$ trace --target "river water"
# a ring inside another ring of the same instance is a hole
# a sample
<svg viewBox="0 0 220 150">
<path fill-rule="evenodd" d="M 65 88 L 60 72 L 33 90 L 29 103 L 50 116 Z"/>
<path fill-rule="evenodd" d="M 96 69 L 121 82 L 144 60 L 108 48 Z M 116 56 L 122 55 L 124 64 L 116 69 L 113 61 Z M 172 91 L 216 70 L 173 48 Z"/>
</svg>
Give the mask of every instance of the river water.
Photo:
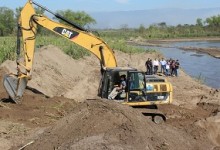
<svg viewBox="0 0 220 150">
<path fill-rule="evenodd" d="M 220 59 L 215 58 L 206 54 L 187 51 L 182 50 L 178 48 L 166 48 L 162 47 L 142 46 L 147 49 L 152 48 L 158 50 L 168 59 L 170 58 L 179 60 L 181 68 L 182 69 L 188 74 L 193 77 L 198 79 L 199 78 L 207 85 L 214 88 L 220 89 Z M 190 47 L 188 46 L 195 47 L 207 47 L 205 48 L 211 47 L 220 48 L 220 41 L 211 42 L 207 41 L 203 41 L 199 42 L 195 41 L 197 42 L 178 42 L 170 43 L 169 46 L 174 47 Z"/>
<path fill-rule="evenodd" d="M 191 47 L 206 48 L 220 48 L 220 41 L 199 41 L 193 42 L 195 41 L 190 42 L 191 41 L 187 42 L 176 42 L 169 44 L 176 47 Z"/>
</svg>

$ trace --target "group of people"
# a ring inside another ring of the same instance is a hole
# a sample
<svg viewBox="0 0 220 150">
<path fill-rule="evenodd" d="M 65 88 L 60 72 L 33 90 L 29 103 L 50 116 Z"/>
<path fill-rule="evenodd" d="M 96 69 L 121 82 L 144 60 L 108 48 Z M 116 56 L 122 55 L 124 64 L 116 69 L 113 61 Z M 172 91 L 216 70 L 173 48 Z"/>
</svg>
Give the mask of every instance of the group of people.
<svg viewBox="0 0 220 150">
<path fill-rule="evenodd" d="M 159 67 L 160 69 L 160 73 L 161 73 L 167 76 L 176 76 L 177 78 L 178 74 L 178 71 L 180 64 L 178 59 L 176 60 L 170 58 L 169 60 L 165 60 L 164 58 L 160 59 L 155 58 L 154 60 L 153 60 L 149 58 L 148 59 L 145 64 L 146 70 L 146 74 L 149 75 L 158 74 L 159 72 Z"/>
</svg>

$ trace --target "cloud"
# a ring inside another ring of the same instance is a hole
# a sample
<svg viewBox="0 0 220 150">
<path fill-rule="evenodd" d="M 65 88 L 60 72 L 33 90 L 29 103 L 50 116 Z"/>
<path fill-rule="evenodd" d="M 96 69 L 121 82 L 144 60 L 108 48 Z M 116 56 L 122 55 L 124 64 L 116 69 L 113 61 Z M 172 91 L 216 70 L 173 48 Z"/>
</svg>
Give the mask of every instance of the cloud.
<svg viewBox="0 0 220 150">
<path fill-rule="evenodd" d="M 121 3 L 128 3 L 129 0 L 116 0 L 116 2 Z"/>
</svg>

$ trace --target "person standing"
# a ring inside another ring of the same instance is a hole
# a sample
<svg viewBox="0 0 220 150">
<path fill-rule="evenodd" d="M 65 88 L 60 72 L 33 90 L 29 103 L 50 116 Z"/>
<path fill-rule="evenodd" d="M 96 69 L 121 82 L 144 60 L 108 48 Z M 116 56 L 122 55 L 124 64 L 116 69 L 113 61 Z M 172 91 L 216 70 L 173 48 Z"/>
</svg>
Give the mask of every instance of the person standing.
<svg viewBox="0 0 220 150">
<path fill-rule="evenodd" d="M 161 73 L 165 74 L 166 68 L 166 59 L 165 61 L 163 57 L 160 61 L 161 69 Z"/>
<path fill-rule="evenodd" d="M 151 58 L 149 63 L 150 69 L 150 75 L 154 74 L 153 73 L 153 65 L 152 60 Z"/>
<path fill-rule="evenodd" d="M 175 62 L 175 68 L 174 73 L 177 78 L 178 75 L 178 71 L 180 64 L 178 58 Z"/>
<path fill-rule="evenodd" d="M 166 65 L 166 71 L 165 75 L 168 76 L 170 76 L 170 62 L 171 61 L 167 60 Z"/>
<path fill-rule="evenodd" d="M 170 66 L 171 72 L 171 76 L 175 76 L 175 60 L 172 60 Z"/>
<path fill-rule="evenodd" d="M 155 58 L 155 60 L 153 60 L 154 75 L 155 74 L 157 74 L 159 65 L 159 61 Z"/>
<path fill-rule="evenodd" d="M 151 74 L 151 67 L 150 62 L 151 64 L 150 59 L 149 57 L 145 64 L 146 70 L 146 74 L 149 75 Z"/>
</svg>

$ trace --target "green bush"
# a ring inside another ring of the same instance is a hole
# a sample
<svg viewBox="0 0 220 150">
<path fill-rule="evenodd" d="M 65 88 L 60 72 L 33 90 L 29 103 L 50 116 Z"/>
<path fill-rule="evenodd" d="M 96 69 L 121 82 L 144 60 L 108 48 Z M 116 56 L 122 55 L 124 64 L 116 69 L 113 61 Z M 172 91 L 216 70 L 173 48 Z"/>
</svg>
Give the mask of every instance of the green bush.
<svg viewBox="0 0 220 150">
<path fill-rule="evenodd" d="M 9 59 L 10 60 L 15 60 L 16 56 L 16 38 L 10 37 L 0 37 L 0 63 L 4 62 L 4 61 Z"/>
</svg>

